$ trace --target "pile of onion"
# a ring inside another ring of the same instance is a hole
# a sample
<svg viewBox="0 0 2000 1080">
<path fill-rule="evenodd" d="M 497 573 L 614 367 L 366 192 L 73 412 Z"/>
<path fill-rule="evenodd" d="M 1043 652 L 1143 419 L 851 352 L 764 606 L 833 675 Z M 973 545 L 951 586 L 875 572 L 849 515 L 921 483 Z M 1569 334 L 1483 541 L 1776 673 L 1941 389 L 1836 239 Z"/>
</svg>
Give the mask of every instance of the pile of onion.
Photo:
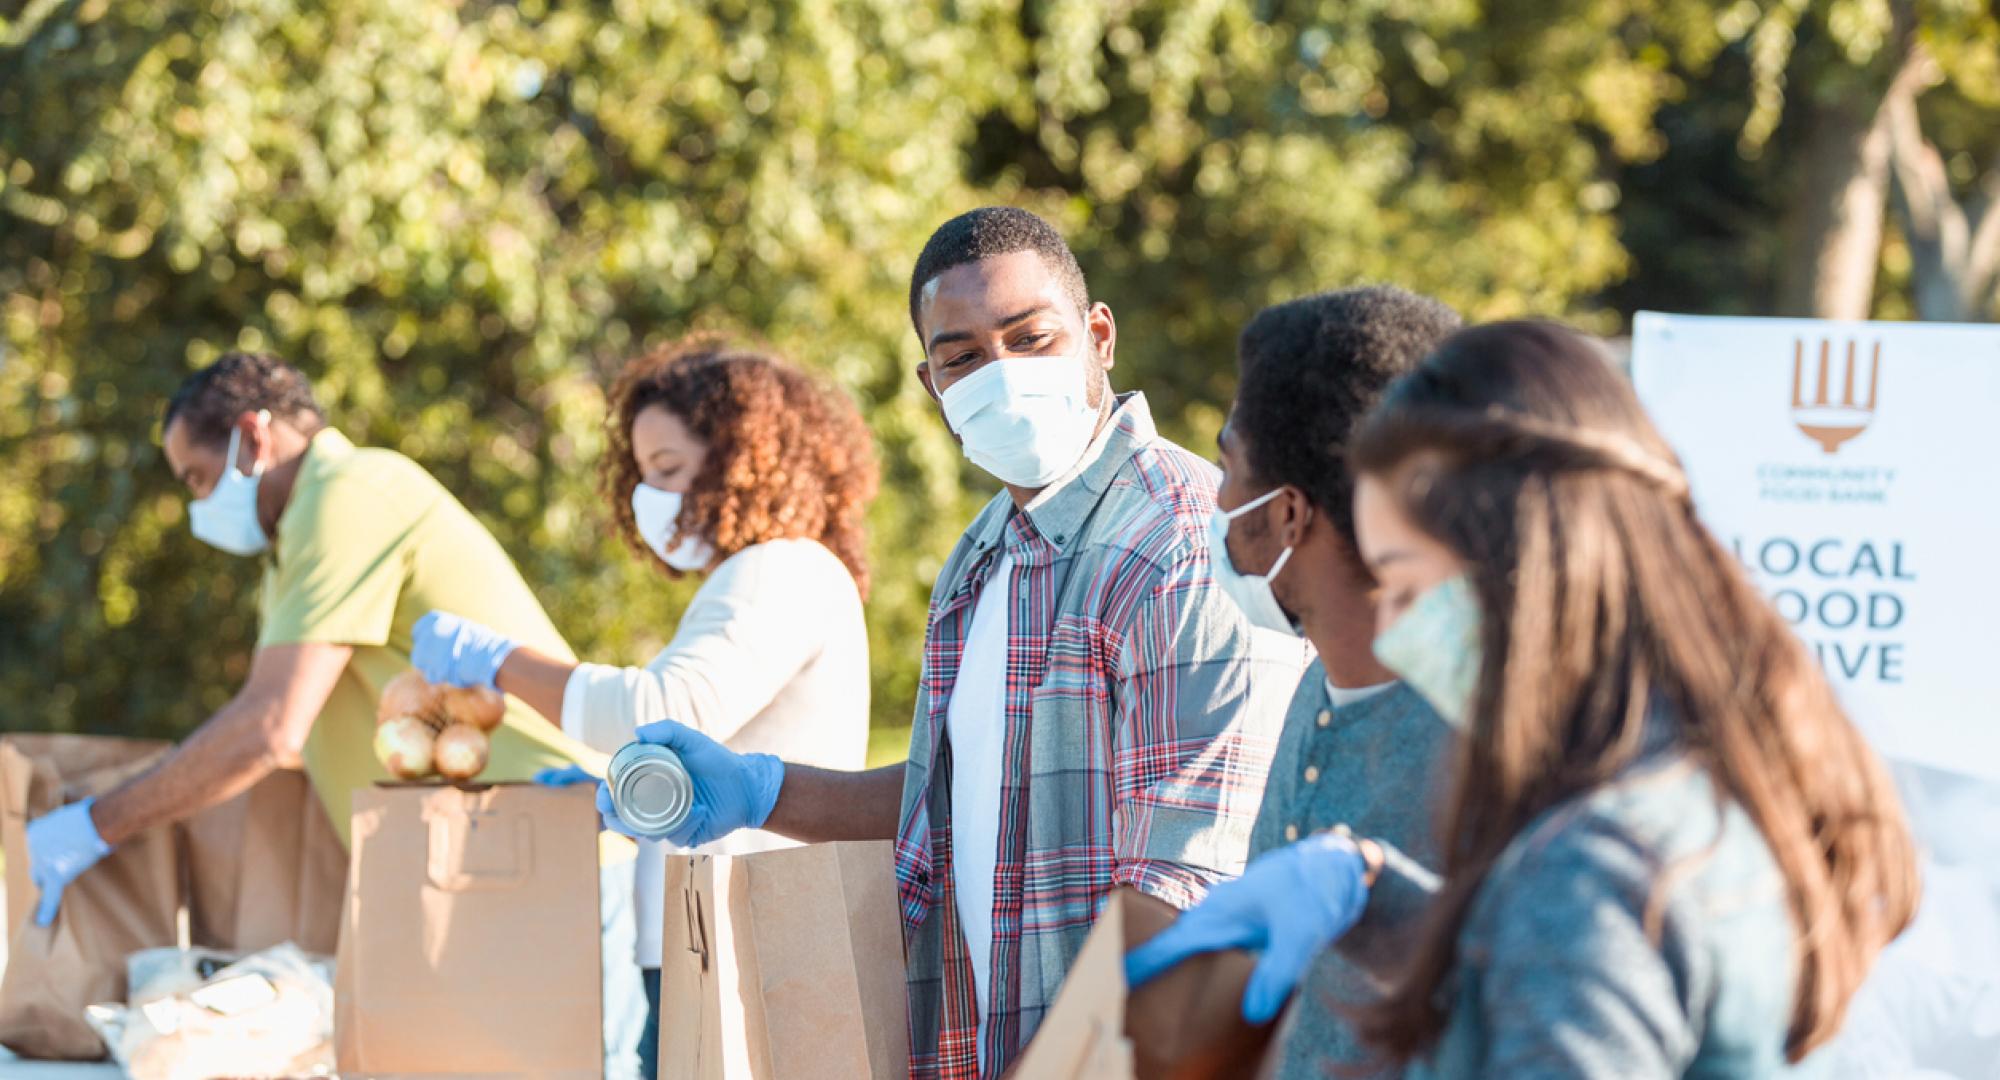
<svg viewBox="0 0 2000 1080">
<path fill-rule="evenodd" d="M 455 781 L 470 781 L 483 770 L 489 758 L 489 733 L 500 725 L 504 716 L 504 696 L 493 690 L 431 685 L 415 670 L 398 675 L 384 688 L 378 704 L 378 727 L 374 742 L 375 754 L 391 775 L 403 780 L 422 780 L 434 774 Z"/>
</svg>

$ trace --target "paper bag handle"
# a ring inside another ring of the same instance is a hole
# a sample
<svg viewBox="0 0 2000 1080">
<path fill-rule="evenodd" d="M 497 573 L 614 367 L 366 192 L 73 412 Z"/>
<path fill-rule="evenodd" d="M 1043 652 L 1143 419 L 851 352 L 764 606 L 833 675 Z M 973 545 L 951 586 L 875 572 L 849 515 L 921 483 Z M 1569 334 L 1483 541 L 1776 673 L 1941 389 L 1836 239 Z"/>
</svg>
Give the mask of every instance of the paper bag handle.
<svg viewBox="0 0 2000 1080">
<path fill-rule="evenodd" d="M 533 873 L 533 822 L 526 816 L 469 813 L 431 815 L 428 824 L 427 880 L 432 887 L 449 892 L 496 891 L 521 887 Z"/>
<path fill-rule="evenodd" d="M 694 889 L 683 889 L 684 910 L 689 940 L 688 951 L 699 956 L 702 973 L 709 971 L 710 952 L 704 914 L 702 910 L 700 895 Z"/>
</svg>

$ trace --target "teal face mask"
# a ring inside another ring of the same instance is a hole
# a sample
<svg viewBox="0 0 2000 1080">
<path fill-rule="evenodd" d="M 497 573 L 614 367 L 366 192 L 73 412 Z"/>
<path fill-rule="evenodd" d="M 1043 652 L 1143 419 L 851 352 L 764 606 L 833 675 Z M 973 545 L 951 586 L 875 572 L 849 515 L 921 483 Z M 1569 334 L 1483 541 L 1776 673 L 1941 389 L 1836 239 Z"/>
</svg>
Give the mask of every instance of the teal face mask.
<svg viewBox="0 0 2000 1080">
<path fill-rule="evenodd" d="M 1461 574 L 1433 586 L 1373 641 L 1373 652 L 1381 662 L 1428 702 L 1446 722 L 1461 730 L 1466 727 L 1477 690 L 1482 664 L 1481 609 L 1467 577 Z"/>
</svg>

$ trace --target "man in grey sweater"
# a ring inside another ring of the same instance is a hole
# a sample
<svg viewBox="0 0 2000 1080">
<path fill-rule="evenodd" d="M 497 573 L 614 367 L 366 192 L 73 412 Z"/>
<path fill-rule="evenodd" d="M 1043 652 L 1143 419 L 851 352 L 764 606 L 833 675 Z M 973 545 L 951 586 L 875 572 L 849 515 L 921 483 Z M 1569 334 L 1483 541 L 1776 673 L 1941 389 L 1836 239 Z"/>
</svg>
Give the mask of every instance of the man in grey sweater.
<svg viewBox="0 0 2000 1080">
<path fill-rule="evenodd" d="M 1423 895 L 1397 896 L 1403 882 L 1427 882 L 1436 863 L 1430 795 L 1443 776 L 1452 732 L 1423 699 L 1381 666 L 1370 649 L 1375 627 L 1373 581 L 1357 554 L 1353 520 L 1353 480 L 1343 460 L 1349 434 L 1393 380 L 1412 368 L 1460 324 L 1443 304 L 1391 287 L 1365 287 L 1318 294 L 1268 308 L 1252 319 L 1239 338 L 1239 394 L 1218 443 L 1223 476 L 1214 544 L 1226 546 L 1230 558 L 1217 561 L 1218 579 L 1256 621 L 1304 634 L 1319 653 L 1292 699 L 1251 842 L 1252 859 L 1340 827 L 1384 843 L 1360 842 L 1373 888 L 1365 901 L 1374 932 L 1351 943 L 1393 946 L 1396 934 L 1380 931 L 1423 907 Z M 1294 941 L 1296 904 L 1265 904 L 1225 889 L 1127 962 L 1134 984 L 1203 948 L 1248 947 L 1264 953 L 1244 1000 L 1245 1015 L 1256 1022 L 1274 1017 L 1296 985 L 1302 990 L 1277 1037 L 1282 1075 L 1313 1075 L 1326 1062 L 1364 1061 L 1333 1005 L 1365 997 L 1372 987 L 1359 965 L 1340 952 Z M 1375 880 L 1382 857 L 1411 864 Z M 1311 868 L 1298 867 L 1300 887 L 1321 885 Z M 1283 893 L 1248 880 L 1249 892 Z M 1354 849 L 1353 841 L 1325 836 L 1327 842 Z"/>
</svg>

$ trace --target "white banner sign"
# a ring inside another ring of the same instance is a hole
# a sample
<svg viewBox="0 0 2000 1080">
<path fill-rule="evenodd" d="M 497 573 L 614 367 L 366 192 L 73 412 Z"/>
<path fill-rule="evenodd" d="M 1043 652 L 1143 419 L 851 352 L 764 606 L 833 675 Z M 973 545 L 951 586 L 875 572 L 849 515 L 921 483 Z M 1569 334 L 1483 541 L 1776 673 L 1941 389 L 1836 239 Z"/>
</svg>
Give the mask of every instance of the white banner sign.
<svg viewBox="0 0 2000 1080">
<path fill-rule="evenodd" d="M 1850 713 L 1885 757 L 2000 780 L 2000 460 L 2000 327 L 1673 316 L 1642 312 L 1634 322 L 1633 373 L 1639 396 L 1685 463 L 1700 513 L 1816 655 Z"/>
<path fill-rule="evenodd" d="M 1924 894 L 1916 922 L 1882 954 L 1835 1041 L 1814 1058 L 1832 1080 L 2000 1080 L 2000 522 L 2000 327 L 1668 316 L 1647 313 L 1635 320 L 1632 371 L 1641 399 L 1685 463 L 1700 513 L 1818 658 L 1849 712 L 1892 766 L 1922 852 Z"/>
</svg>

